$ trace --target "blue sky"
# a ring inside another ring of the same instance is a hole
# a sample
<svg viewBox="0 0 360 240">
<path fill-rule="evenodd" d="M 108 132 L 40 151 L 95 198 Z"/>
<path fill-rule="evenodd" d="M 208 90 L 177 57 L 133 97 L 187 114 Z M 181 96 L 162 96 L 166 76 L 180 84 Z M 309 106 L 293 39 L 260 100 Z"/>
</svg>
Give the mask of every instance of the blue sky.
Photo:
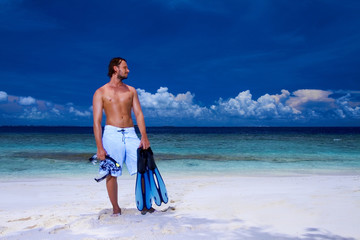
<svg viewBox="0 0 360 240">
<path fill-rule="evenodd" d="M 0 0 L 0 62 L 0 125 L 92 125 L 92 96 L 95 90 L 107 82 L 107 66 L 111 58 L 119 56 L 127 59 L 131 71 L 126 83 L 137 88 L 148 126 L 355 126 L 360 126 L 360 7 L 360 1 L 316 0 L 288 1 L 278 0 L 210 1 L 206 0 L 90 1 Z"/>
</svg>

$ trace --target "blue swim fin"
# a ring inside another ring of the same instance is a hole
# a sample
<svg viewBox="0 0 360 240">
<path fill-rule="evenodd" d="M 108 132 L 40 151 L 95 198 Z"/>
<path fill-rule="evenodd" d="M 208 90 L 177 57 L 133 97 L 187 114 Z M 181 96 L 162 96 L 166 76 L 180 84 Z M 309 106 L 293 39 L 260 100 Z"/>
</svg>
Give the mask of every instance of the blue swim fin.
<svg viewBox="0 0 360 240">
<path fill-rule="evenodd" d="M 137 152 L 137 175 L 135 188 L 135 192 L 136 204 L 139 211 L 141 211 L 144 209 L 145 201 L 145 192 L 143 187 L 143 183 L 145 180 L 144 175 L 146 171 L 146 159 L 142 157 L 142 155 L 140 151 L 140 149 L 138 149 Z"/>
<path fill-rule="evenodd" d="M 138 149 L 137 152 L 137 169 L 138 169 L 135 188 L 135 192 L 136 204 L 139 211 L 142 211 L 146 205 L 146 209 L 150 209 L 152 205 L 150 189 L 149 176 L 146 166 L 146 154 L 142 149 Z"/>
<path fill-rule="evenodd" d="M 146 171 L 144 175 L 145 194 L 145 199 L 146 207 L 147 209 L 151 209 L 152 205 L 151 193 L 150 188 L 150 184 L 148 171 Z"/>
<path fill-rule="evenodd" d="M 166 188 L 165 184 L 157 167 L 154 160 L 153 153 L 150 147 L 146 150 L 147 152 L 147 164 L 149 175 L 150 185 L 151 195 L 154 200 L 155 204 L 159 206 L 161 205 L 161 202 L 167 203 L 168 201 L 168 197 Z M 156 177 L 156 182 L 155 180 Z"/>
<path fill-rule="evenodd" d="M 135 190 L 136 204 L 139 211 L 142 211 L 144 207 L 144 197 L 142 187 L 142 180 L 144 175 L 145 174 L 137 172 L 136 185 Z"/>
<path fill-rule="evenodd" d="M 162 201 L 161 198 L 159 191 L 154 178 L 154 171 L 152 170 L 148 170 L 150 186 L 151 197 L 154 201 L 156 205 L 160 206 Z"/>
</svg>

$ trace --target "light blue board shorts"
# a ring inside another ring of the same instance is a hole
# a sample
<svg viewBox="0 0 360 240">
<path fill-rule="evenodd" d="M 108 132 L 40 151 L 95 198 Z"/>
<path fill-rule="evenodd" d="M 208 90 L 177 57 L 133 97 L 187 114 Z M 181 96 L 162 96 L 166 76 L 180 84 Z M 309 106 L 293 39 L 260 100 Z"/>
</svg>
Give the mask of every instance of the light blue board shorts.
<svg viewBox="0 0 360 240">
<path fill-rule="evenodd" d="M 122 169 L 124 161 L 131 176 L 137 173 L 137 150 L 140 144 L 140 141 L 135 131 L 134 127 L 123 128 L 119 128 L 114 126 L 109 125 L 105 125 L 103 136 L 102 140 L 104 148 L 109 156 L 116 160 L 121 166 L 121 168 L 118 172 L 110 174 L 115 177 L 122 175 Z"/>
</svg>

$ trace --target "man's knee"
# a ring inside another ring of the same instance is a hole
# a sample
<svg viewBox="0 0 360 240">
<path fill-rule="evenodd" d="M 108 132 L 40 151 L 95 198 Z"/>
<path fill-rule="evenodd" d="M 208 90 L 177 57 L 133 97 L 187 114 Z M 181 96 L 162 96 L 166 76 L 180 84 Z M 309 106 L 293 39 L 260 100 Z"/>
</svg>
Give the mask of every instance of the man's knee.
<svg viewBox="0 0 360 240">
<path fill-rule="evenodd" d="M 107 182 L 112 181 L 116 181 L 117 177 L 116 177 L 109 175 L 106 177 L 106 180 Z"/>
</svg>

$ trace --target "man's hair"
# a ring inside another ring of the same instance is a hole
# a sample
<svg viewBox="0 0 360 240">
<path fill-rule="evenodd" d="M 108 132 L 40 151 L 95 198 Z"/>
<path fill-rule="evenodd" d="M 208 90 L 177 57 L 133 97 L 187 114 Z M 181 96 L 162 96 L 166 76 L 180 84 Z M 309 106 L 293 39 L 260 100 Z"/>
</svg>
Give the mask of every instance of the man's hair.
<svg viewBox="0 0 360 240">
<path fill-rule="evenodd" d="M 111 77 L 112 77 L 113 73 L 115 72 L 113 67 L 116 66 L 120 65 L 122 61 L 123 61 L 127 62 L 126 61 L 125 59 L 120 57 L 115 57 L 117 58 L 114 58 L 110 61 L 108 69 L 108 76 Z"/>
</svg>

